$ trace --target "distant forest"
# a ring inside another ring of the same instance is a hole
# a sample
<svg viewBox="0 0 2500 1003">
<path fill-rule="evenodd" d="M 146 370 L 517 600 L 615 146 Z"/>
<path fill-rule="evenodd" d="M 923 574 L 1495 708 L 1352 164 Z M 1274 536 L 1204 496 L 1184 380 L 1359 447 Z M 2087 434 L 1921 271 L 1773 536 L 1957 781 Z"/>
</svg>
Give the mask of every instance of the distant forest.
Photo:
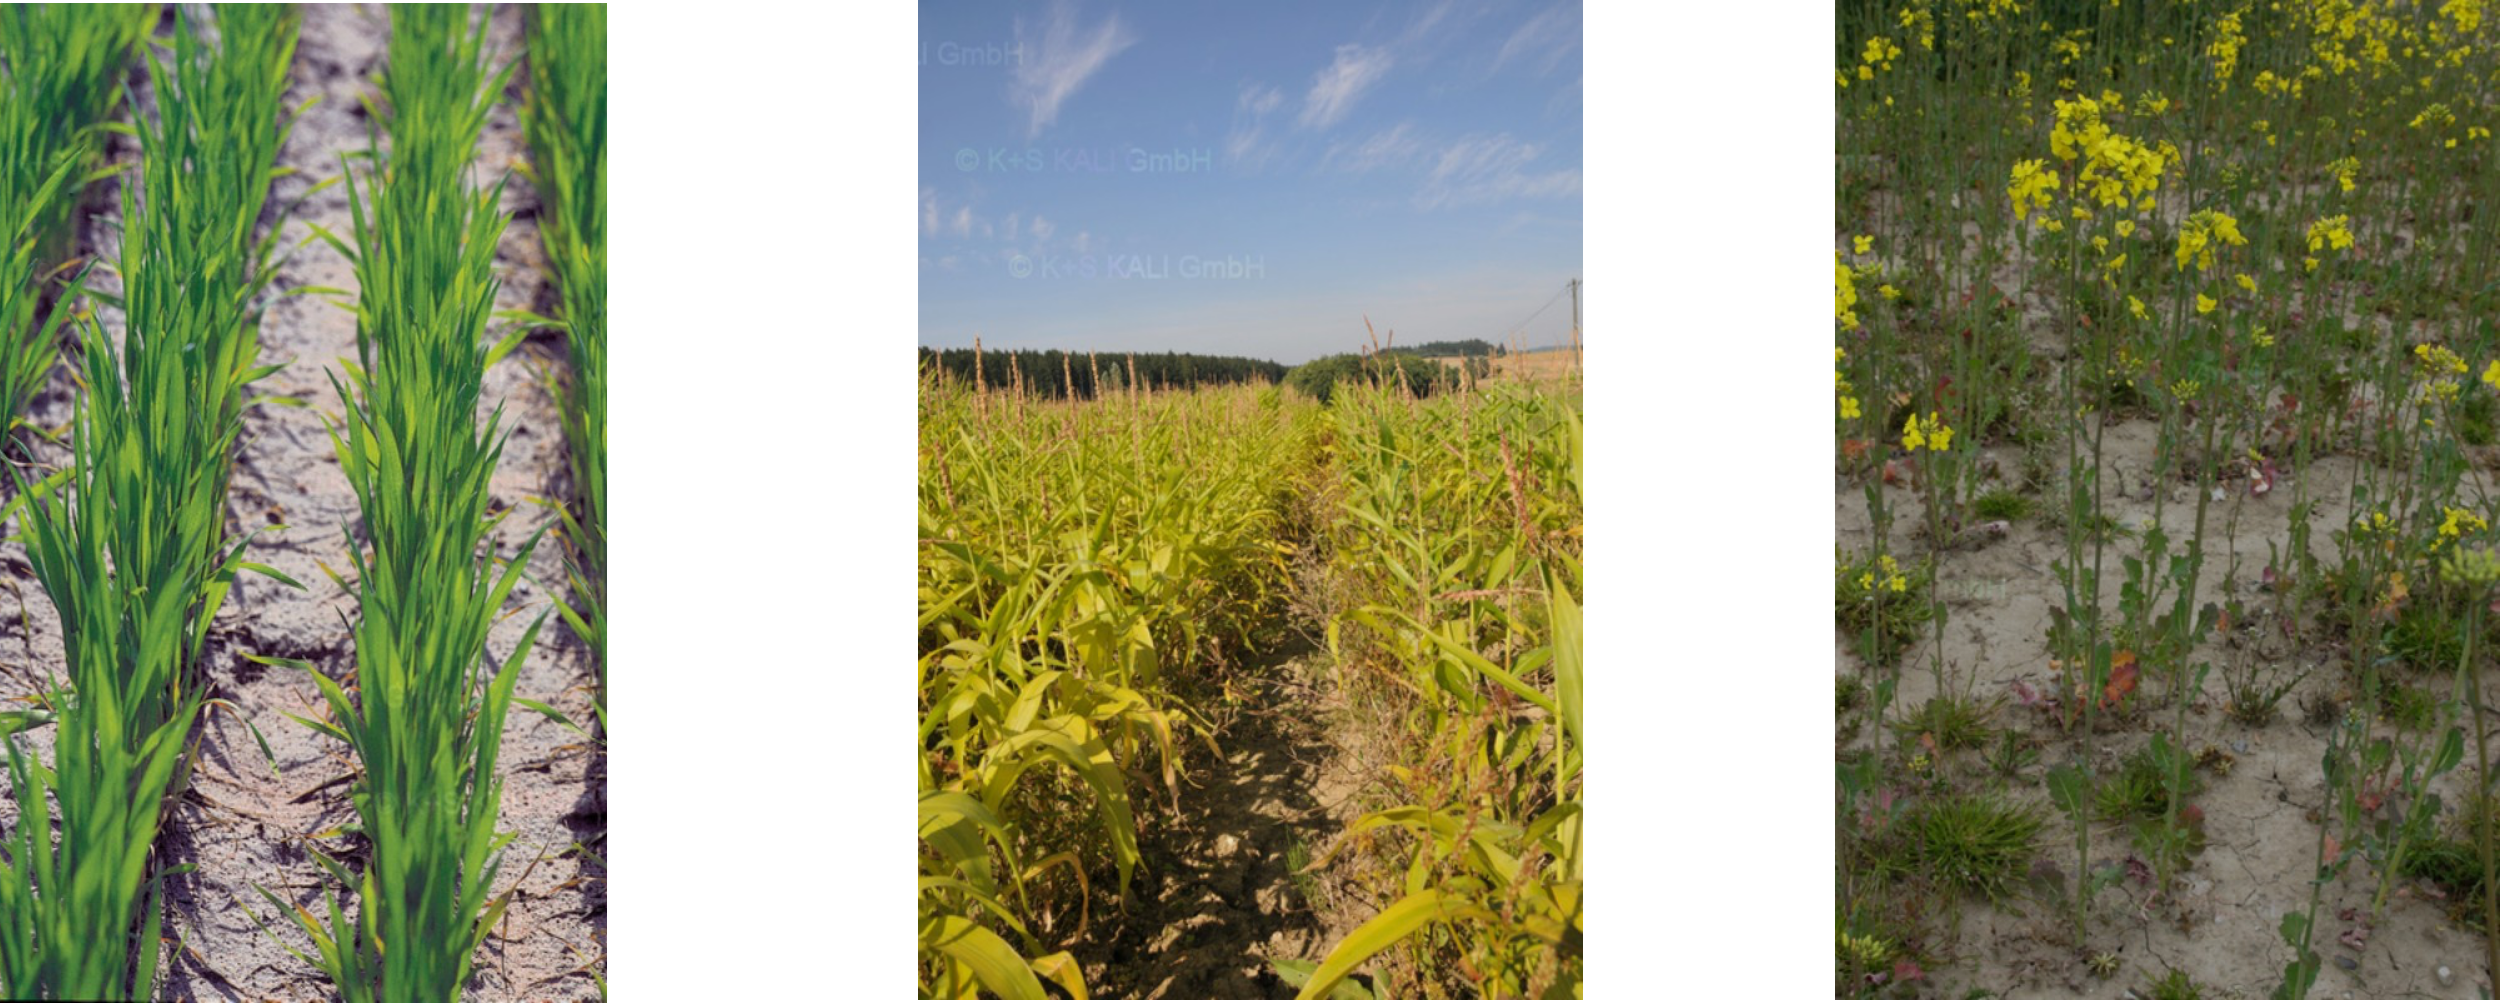
<svg viewBox="0 0 2500 1003">
<path fill-rule="evenodd" d="M 1177 353 L 1088 353 L 1056 350 L 989 350 L 979 353 L 983 381 L 992 388 L 1013 388 L 1019 371 L 1028 393 L 1056 396 L 1100 397 L 1104 392 L 1118 392 L 1126 388 L 1133 359 L 1136 380 L 1152 388 L 1191 389 L 1206 385 L 1281 382 L 1289 368 L 1279 363 L 1251 358 Z M 953 379 L 974 382 L 975 351 L 971 349 L 938 349 L 919 348 L 921 368 L 938 365 Z M 1101 387 L 1095 385 L 1097 366 Z"/>
<path fill-rule="evenodd" d="M 1413 355 L 1424 357 L 1499 357 L 1506 353 L 1502 347 L 1480 339 L 1467 339 L 1456 341 L 1434 341 L 1412 346 L 1399 346 L 1383 349 L 1384 353 Z"/>
<path fill-rule="evenodd" d="M 1463 369 L 1427 361 L 1420 345 L 1414 350 L 1385 350 L 1371 357 L 1343 354 L 1323 357 L 1294 368 L 1286 379 L 1287 385 L 1325 404 L 1333 401 L 1334 388 L 1341 382 L 1378 383 L 1392 379 L 1405 381 L 1409 392 L 1421 398 L 1442 388 L 1459 386 L 1462 380 L 1487 376 L 1492 363 L 1483 357 L 1470 358 Z"/>
</svg>

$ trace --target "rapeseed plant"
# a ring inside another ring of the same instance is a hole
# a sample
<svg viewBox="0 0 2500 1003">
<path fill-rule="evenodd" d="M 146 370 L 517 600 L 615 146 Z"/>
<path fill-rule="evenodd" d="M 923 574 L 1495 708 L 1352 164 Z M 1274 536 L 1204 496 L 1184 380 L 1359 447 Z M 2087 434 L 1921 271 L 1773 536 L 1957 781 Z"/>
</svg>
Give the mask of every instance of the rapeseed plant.
<svg viewBox="0 0 2500 1003">
<path fill-rule="evenodd" d="M 2053 27 L 1969 5 L 1938 12 L 1932 48 L 1922 7 L 1842 10 L 1843 50 L 1862 70 L 1842 79 L 1840 233 L 1873 235 L 1894 272 L 1846 268 L 1835 316 L 1848 354 L 1839 375 L 1842 456 L 1864 470 L 1877 532 L 1868 560 L 1885 553 L 1880 444 L 1911 450 L 1910 472 L 1940 464 L 1926 420 L 1954 416 L 1954 446 L 2023 447 L 2036 484 L 2064 488 L 2067 549 L 2054 568 L 2064 595 L 2048 653 L 2074 677 L 2059 693 L 2100 693 L 2122 663 L 2169 681 L 2171 745 L 2185 748 L 2201 668 L 2193 658 L 2207 630 L 2247 630 L 2245 603 L 2199 608 L 2209 551 L 2230 596 L 2243 587 L 2236 548 L 2209 536 L 2209 504 L 2235 537 L 2243 507 L 2280 506 L 2287 526 L 2266 542 L 2265 600 L 2292 651 L 2332 636 L 2327 672 L 2359 697 L 2357 729 L 2324 749 L 2330 789 L 2354 797 L 2361 758 L 2377 747 L 2413 764 L 2406 811 L 2436 816 L 2419 781 L 2450 732 L 2372 723 L 2389 623 L 2443 609 L 2428 635 L 2455 635 L 2459 596 L 2436 558 L 2478 540 L 2486 474 L 2463 450 L 2500 382 L 2500 364 L 2478 381 L 2464 362 L 2500 349 L 2472 318 L 2500 308 L 2493 237 L 2473 212 L 2500 191 L 2468 164 L 2486 135 L 2481 88 L 2495 58 L 2477 5 L 2411 6 L 2319 0 L 2281 6 L 2178 11 L 2173 19 L 2087 4 Z M 1977 376 L 1975 347 L 1995 329 L 2062 339 L 2046 396 L 2001 422 L 1983 417 L 1999 385 Z M 2116 423 L 2157 421 L 2150 471 L 2127 470 L 2131 494 L 2155 509 L 2128 544 L 2108 536 L 2103 444 Z M 2344 853 L 2321 853 L 2321 864 L 2400 868 L 2406 834 L 2371 843 L 2356 823 L 2328 820 Z M 2080 939 L 2092 904 L 2090 832 L 2078 826 L 2072 906 Z M 2312 906 L 2299 922 L 2286 988 L 2305 989 L 2317 972 Z M 2061 807 L 2093 788 L 2094 766 L 2080 748 L 2049 785 Z M 2347 496 L 2357 521 L 2318 554 L 2309 529 Z M 2162 528 L 2170 491 L 2194 484 L 2196 520 Z M 2101 701 L 2085 699 L 2064 718 L 2092 735 Z M 2000 169 L 2005 201 L 1968 199 Z M 2316 472 L 2328 456 L 2354 461 L 2331 481 Z M 1873 286 L 1881 307 L 1861 310 L 1857 285 Z M 2162 822 L 2179 825 L 2186 806 L 2170 804 Z M 2252 674 L 2253 693 L 2282 691 Z"/>
</svg>

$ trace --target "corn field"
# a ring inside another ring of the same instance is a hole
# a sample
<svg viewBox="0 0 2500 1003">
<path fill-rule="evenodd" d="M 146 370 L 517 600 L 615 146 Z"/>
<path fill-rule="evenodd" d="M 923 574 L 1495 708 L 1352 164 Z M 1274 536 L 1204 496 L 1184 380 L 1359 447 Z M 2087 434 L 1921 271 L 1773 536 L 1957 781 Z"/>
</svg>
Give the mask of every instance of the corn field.
<svg viewBox="0 0 2500 1003">
<path fill-rule="evenodd" d="M 1184 817 L 1205 776 L 1225 769 L 1228 714 L 1298 633 L 1309 637 L 1336 707 L 1326 727 L 1382 755 L 1358 808 L 1308 831 L 1319 852 L 1293 855 L 1296 877 L 1325 874 L 1357 891 L 1336 901 L 1332 940 L 1309 957 L 1251 956 L 1263 990 L 1314 998 L 1424 993 L 1577 996 L 1581 977 L 1580 436 L 1576 389 L 1515 383 L 1417 400 L 1400 380 L 1345 382 L 1329 404 L 1271 385 L 1053 400 L 945 378 L 923 373 L 919 425 L 919 975 L 922 994 L 938 998 L 1087 996 L 1106 977 L 1113 918 L 1155 894 L 1156 841 Z"/>
</svg>

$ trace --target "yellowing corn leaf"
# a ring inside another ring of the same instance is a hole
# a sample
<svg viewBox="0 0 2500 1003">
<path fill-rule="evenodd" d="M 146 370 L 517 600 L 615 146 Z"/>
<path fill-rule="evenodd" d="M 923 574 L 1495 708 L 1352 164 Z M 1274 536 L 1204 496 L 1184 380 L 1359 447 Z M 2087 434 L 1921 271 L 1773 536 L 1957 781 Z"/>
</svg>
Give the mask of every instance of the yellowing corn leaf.
<svg viewBox="0 0 2500 1003">
<path fill-rule="evenodd" d="M 1045 999 L 1046 993 L 1025 960 L 1008 944 L 994 933 L 965 918 L 954 916 L 934 916 L 922 923 L 920 938 L 924 949 L 938 951 L 969 970 L 982 987 L 1004 999 Z"/>
<path fill-rule="evenodd" d="M 1582 687 L 1581 611 L 1557 576 L 1549 575 L 1548 589 L 1550 598 L 1556 685 L 1559 707 L 1564 727 L 1575 743 L 1583 740 L 1581 727 Z"/>
<path fill-rule="evenodd" d="M 1302 988 L 1296 998 L 1301 1000 L 1322 999 L 1355 968 L 1432 921 L 1442 917 L 1445 910 L 1441 893 L 1432 889 L 1425 889 L 1406 896 L 1363 924 L 1338 943 Z"/>
</svg>

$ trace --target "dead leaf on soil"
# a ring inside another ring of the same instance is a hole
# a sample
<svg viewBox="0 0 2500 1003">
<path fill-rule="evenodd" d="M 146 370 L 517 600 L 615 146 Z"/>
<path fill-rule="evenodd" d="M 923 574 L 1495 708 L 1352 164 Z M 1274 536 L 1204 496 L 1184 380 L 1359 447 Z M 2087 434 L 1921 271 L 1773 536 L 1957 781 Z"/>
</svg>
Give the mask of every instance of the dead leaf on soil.
<svg viewBox="0 0 2500 1003">
<path fill-rule="evenodd" d="M 2104 708 L 2115 706 L 2136 688 L 2139 676 L 2135 655 L 2130 651 L 2120 651 L 2113 656 L 2109 678 L 2104 690 L 2102 704 Z"/>
</svg>

